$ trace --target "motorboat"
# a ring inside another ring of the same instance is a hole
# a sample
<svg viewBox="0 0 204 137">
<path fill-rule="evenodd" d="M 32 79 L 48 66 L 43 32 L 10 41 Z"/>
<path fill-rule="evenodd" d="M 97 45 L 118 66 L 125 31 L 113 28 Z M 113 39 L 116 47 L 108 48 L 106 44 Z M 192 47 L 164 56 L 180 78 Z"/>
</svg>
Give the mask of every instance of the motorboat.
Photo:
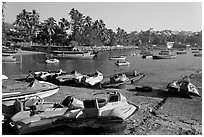
<svg viewBox="0 0 204 137">
<path fill-rule="evenodd" d="M 7 80 L 8 78 L 8 76 L 4 75 L 2 75 L 2 80 Z"/>
<path fill-rule="evenodd" d="M 81 81 L 78 82 L 81 83 L 87 86 L 93 86 L 99 83 L 103 80 L 103 74 L 97 70 L 96 71 L 94 74 L 88 74 L 83 76 L 81 80 Z"/>
<path fill-rule="evenodd" d="M 179 50 L 175 53 L 178 54 L 183 54 L 181 55 L 186 54 L 187 54 L 187 51 L 185 50 Z"/>
<path fill-rule="evenodd" d="M 76 84 L 76 82 L 81 82 L 81 80 L 84 76 L 84 75 L 76 71 L 72 71 L 71 73 L 64 74 L 56 77 L 55 80 L 56 78 L 57 83 L 62 84 L 69 84 L 67 85 L 72 84 Z"/>
<path fill-rule="evenodd" d="M 196 57 L 202 57 L 202 52 L 198 52 L 200 53 L 194 53 L 193 55 Z"/>
<path fill-rule="evenodd" d="M 38 71 L 33 73 L 35 74 L 33 74 L 35 79 L 46 81 L 53 82 L 55 81 L 56 77 L 67 73 L 61 69 L 60 69 L 56 71 Z"/>
<path fill-rule="evenodd" d="M 168 50 L 161 50 L 158 55 L 153 55 L 152 58 L 155 59 L 172 59 L 176 58 L 176 55 L 174 55 Z"/>
<path fill-rule="evenodd" d="M 142 57 L 143 58 L 152 58 L 153 55 L 152 52 L 151 52 L 147 49 L 143 50 L 142 49 L 140 53 L 139 53 Z"/>
<path fill-rule="evenodd" d="M 15 84 L 10 85 L 5 83 L 4 84 L 2 88 L 2 112 L 6 114 L 6 115 L 10 115 L 14 113 L 12 107 L 13 106 L 16 99 L 20 100 L 24 100 L 28 98 L 35 97 L 33 96 L 38 96 L 41 98 L 45 98 L 50 96 L 53 95 L 59 91 L 59 86 L 57 86 L 51 83 L 43 81 L 34 80 L 33 82 L 24 84 L 25 83 L 20 83 L 18 82 Z"/>
<path fill-rule="evenodd" d="M 182 81 L 175 80 L 174 81 L 168 84 L 167 87 L 170 91 L 175 91 L 179 93 L 181 93 L 187 95 L 193 95 L 200 96 L 199 93 L 199 92 L 196 86 L 190 82 L 189 81 L 185 81 L 181 80 Z"/>
<path fill-rule="evenodd" d="M 71 96 L 67 96 L 62 102 L 58 103 L 47 102 L 39 101 L 30 101 L 33 102 L 39 102 L 37 103 L 22 103 L 25 104 L 23 107 L 21 102 L 15 103 L 21 106 L 21 108 L 18 113 L 15 114 L 11 119 L 10 125 L 18 132 L 16 133 L 23 134 L 33 132 L 50 128 L 61 126 L 66 126 L 74 128 L 83 127 L 88 127 L 96 129 L 99 128 L 109 129 L 113 129 L 115 125 L 122 124 L 140 108 L 132 103 L 128 103 L 126 99 L 121 93 L 115 91 L 113 92 L 107 92 L 105 95 L 106 99 L 97 97 L 102 93 L 94 94 L 95 99 L 88 99 L 81 101 Z"/>
<path fill-rule="evenodd" d="M 129 66 L 130 64 L 130 62 L 119 60 L 116 62 L 115 63 L 116 65 L 121 66 Z"/>
<path fill-rule="evenodd" d="M 97 55 L 94 53 L 90 52 L 76 51 L 54 51 L 53 53 L 54 55 L 52 56 L 56 58 L 69 59 L 92 59 Z"/>
<path fill-rule="evenodd" d="M 109 57 L 109 60 L 125 60 L 126 58 L 126 56 L 120 55 L 122 56 L 117 56 Z"/>
<path fill-rule="evenodd" d="M 145 76 L 145 74 L 144 73 L 140 73 L 136 71 L 132 72 L 119 73 L 114 75 L 109 78 L 110 80 L 105 81 L 105 79 L 102 83 L 101 81 L 100 87 L 103 88 L 124 88 L 125 85 L 129 83 L 131 83 L 131 84 L 136 82 Z"/>
<path fill-rule="evenodd" d="M 54 58 L 52 59 L 47 59 L 45 62 L 49 64 L 52 63 L 59 63 L 59 60 Z"/>
<path fill-rule="evenodd" d="M 2 56 L 2 61 L 3 63 L 10 62 L 16 62 L 16 58 L 12 55 L 5 53 L 3 53 Z"/>
</svg>

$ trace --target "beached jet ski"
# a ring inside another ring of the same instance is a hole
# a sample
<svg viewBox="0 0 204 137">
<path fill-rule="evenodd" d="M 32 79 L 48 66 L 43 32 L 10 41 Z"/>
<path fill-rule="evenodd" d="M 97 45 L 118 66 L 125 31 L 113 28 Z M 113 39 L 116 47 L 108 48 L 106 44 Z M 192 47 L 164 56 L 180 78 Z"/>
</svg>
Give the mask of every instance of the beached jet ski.
<svg viewBox="0 0 204 137">
<path fill-rule="evenodd" d="M 64 125 L 64 126 L 75 127 L 80 127 L 103 128 L 113 128 L 117 124 L 123 123 L 126 119 L 132 115 L 140 108 L 136 106 L 127 102 L 126 98 L 118 92 L 108 92 L 108 98 L 104 99 L 95 98 L 95 99 L 81 101 L 71 96 L 66 97 L 62 102 L 58 103 L 51 103 L 47 102 L 47 103 L 33 100 L 30 102 L 39 102 L 37 103 L 23 103 L 28 105 L 23 108 L 15 115 L 11 119 L 10 125 L 20 134 L 28 133 L 41 130 Z"/>
<path fill-rule="evenodd" d="M 187 95 L 193 95 L 200 96 L 198 90 L 196 86 L 190 82 L 186 81 L 178 81 L 176 80 L 172 82 L 167 85 L 167 88 L 171 91 L 177 91 L 175 92 L 183 93 Z"/>
<path fill-rule="evenodd" d="M 87 86 L 93 86 L 99 83 L 103 80 L 103 74 L 100 72 L 96 70 L 96 72 L 92 74 L 88 74 L 82 77 L 81 81 L 78 83 L 83 84 Z"/>
</svg>

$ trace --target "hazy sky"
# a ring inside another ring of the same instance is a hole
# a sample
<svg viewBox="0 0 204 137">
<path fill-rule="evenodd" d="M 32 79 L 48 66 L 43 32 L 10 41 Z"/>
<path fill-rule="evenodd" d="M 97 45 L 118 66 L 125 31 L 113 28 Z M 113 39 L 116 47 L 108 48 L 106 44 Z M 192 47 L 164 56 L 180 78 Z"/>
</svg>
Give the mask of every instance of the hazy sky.
<svg viewBox="0 0 204 137">
<path fill-rule="evenodd" d="M 72 8 L 76 9 L 84 15 L 89 16 L 94 20 L 101 19 L 105 22 L 107 28 L 111 28 L 115 31 L 118 26 L 128 32 L 136 30 L 138 31 L 142 30 L 146 30 L 150 28 L 154 28 L 154 30 L 164 30 L 166 29 L 182 31 L 182 30 L 189 31 L 187 30 L 194 31 L 198 31 L 202 30 L 202 3 L 196 2 L 174 2 L 170 3 L 166 2 L 162 3 L 162 2 L 109 2 L 75 2 L 77 3 L 71 2 L 11 2 L 7 2 L 6 10 L 5 15 L 5 21 L 12 23 L 16 19 L 16 15 L 20 13 L 25 8 L 28 12 L 35 8 L 40 15 L 40 20 L 43 21 L 49 17 L 54 17 L 57 22 L 63 17 L 69 20 L 69 16 L 68 14 Z"/>
</svg>

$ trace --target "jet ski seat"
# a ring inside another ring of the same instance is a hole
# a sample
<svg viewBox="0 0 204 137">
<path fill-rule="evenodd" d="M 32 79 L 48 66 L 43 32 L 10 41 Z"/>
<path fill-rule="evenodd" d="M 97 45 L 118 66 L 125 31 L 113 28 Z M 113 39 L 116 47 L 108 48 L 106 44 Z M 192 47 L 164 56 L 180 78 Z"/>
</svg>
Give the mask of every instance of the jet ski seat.
<svg viewBox="0 0 204 137">
<path fill-rule="evenodd" d="M 16 99 L 14 103 L 14 112 L 17 113 L 21 111 L 23 111 L 23 103 L 18 99 Z"/>
<path fill-rule="evenodd" d="M 71 96 L 67 96 L 61 103 L 63 106 L 68 107 L 73 103 L 74 98 Z"/>
</svg>

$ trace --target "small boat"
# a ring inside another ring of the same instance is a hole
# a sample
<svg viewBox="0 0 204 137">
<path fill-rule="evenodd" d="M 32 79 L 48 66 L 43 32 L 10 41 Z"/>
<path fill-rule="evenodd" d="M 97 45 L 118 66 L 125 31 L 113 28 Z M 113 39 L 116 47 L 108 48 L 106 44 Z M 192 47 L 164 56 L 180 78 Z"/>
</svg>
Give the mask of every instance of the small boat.
<svg viewBox="0 0 204 137">
<path fill-rule="evenodd" d="M 152 58 L 153 55 L 151 54 L 147 55 L 142 55 L 142 58 Z"/>
<path fill-rule="evenodd" d="M 109 57 L 109 60 L 125 60 L 126 58 L 126 56 L 124 56 L 120 55 L 122 56 L 117 56 Z"/>
<path fill-rule="evenodd" d="M 175 91 L 179 93 L 181 93 L 187 95 L 193 95 L 200 96 L 198 91 L 197 87 L 190 82 L 188 81 L 178 81 L 176 80 L 172 82 L 167 85 L 167 88 L 171 91 Z"/>
<path fill-rule="evenodd" d="M 145 76 L 145 74 L 143 73 L 139 73 L 135 71 L 132 73 L 131 71 L 130 73 L 128 72 L 116 74 L 109 78 L 111 80 L 105 81 L 105 80 L 100 83 L 100 87 L 103 88 L 124 88 L 126 84 L 131 83 L 131 84 L 138 81 L 139 80 Z"/>
<path fill-rule="evenodd" d="M 151 52 L 147 49 L 145 50 L 141 50 L 141 52 L 139 53 L 142 57 L 143 58 L 152 58 L 153 55 L 152 52 Z"/>
<path fill-rule="evenodd" d="M 23 107 L 21 102 L 15 103 L 19 106 L 21 106 L 19 112 L 12 116 L 10 124 L 12 128 L 14 128 L 19 134 L 23 134 L 61 126 L 68 126 L 73 128 L 82 127 L 87 127 L 104 129 L 105 131 L 110 130 L 115 130 L 117 133 L 116 128 L 119 132 L 118 126 L 122 126 L 128 118 L 134 114 L 140 107 L 133 104 L 127 102 L 126 98 L 120 93 L 115 91 L 116 92 L 109 92 L 104 96 L 109 96 L 105 98 L 97 97 L 102 93 L 94 93 L 95 99 L 89 99 L 81 101 L 71 96 L 67 96 L 62 102 L 58 103 L 48 102 L 44 102 L 40 99 L 36 101 L 33 100 L 25 102 Z M 38 104 L 31 102 L 39 102 Z"/>
<path fill-rule="evenodd" d="M 97 55 L 94 53 L 90 52 L 76 51 L 54 51 L 53 53 L 54 55 L 52 56 L 56 58 L 69 59 L 92 59 Z"/>
<path fill-rule="evenodd" d="M 9 114 L 12 113 L 10 108 L 14 103 L 16 99 L 22 100 L 36 96 L 38 96 L 41 98 L 49 97 L 50 96 L 58 92 L 59 90 L 59 86 L 57 86 L 51 83 L 42 81 L 34 80 L 34 81 L 28 84 L 24 84 L 24 85 L 18 83 L 15 85 L 7 85 L 2 88 L 2 107 L 3 113 Z"/>
<path fill-rule="evenodd" d="M 181 55 L 186 54 L 187 54 L 187 51 L 185 50 L 179 50 L 175 53 L 178 54 L 183 54 Z"/>
<path fill-rule="evenodd" d="M 56 71 L 42 71 L 34 72 L 34 74 L 33 74 L 35 79 L 40 80 L 51 82 L 53 82 L 53 79 L 54 81 L 56 77 L 67 73 L 65 72 L 61 69 L 60 69 Z"/>
<path fill-rule="evenodd" d="M 2 75 L 2 80 L 7 80 L 9 78 L 5 75 Z"/>
<path fill-rule="evenodd" d="M 196 57 L 202 57 L 202 52 L 198 52 L 200 53 L 194 53 L 193 55 Z"/>
<path fill-rule="evenodd" d="M 97 71 L 93 74 L 90 74 L 83 76 L 80 82 L 78 82 L 87 86 L 93 86 L 99 83 L 103 80 L 103 74 L 100 72 L 96 70 Z"/>
<path fill-rule="evenodd" d="M 56 79 L 55 77 L 56 81 L 59 81 L 56 83 L 63 84 L 67 84 L 65 85 L 69 84 L 67 85 L 72 84 L 76 84 L 76 83 L 81 81 L 82 77 L 84 77 L 84 75 L 80 73 L 79 73 L 76 71 L 72 71 L 71 73 L 67 73 L 56 77 Z"/>
<path fill-rule="evenodd" d="M 194 50 L 194 51 L 191 52 L 193 53 L 200 53 L 202 51 L 198 50 Z"/>
<path fill-rule="evenodd" d="M 126 66 L 130 65 L 130 62 L 119 60 L 116 62 L 115 63 L 116 65 L 121 66 Z"/>
<path fill-rule="evenodd" d="M 168 50 L 161 50 L 158 55 L 153 55 L 152 58 L 155 59 L 172 59 L 176 58 L 176 55 L 172 55 L 172 53 Z"/>
<path fill-rule="evenodd" d="M 47 59 L 45 62 L 49 64 L 52 63 L 59 63 L 59 60 L 54 58 L 55 59 Z"/>
<path fill-rule="evenodd" d="M 9 54 L 2 54 L 2 60 L 3 64 L 5 62 L 16 62 L 16 58 L 13 56 Z"/>
</svg>

